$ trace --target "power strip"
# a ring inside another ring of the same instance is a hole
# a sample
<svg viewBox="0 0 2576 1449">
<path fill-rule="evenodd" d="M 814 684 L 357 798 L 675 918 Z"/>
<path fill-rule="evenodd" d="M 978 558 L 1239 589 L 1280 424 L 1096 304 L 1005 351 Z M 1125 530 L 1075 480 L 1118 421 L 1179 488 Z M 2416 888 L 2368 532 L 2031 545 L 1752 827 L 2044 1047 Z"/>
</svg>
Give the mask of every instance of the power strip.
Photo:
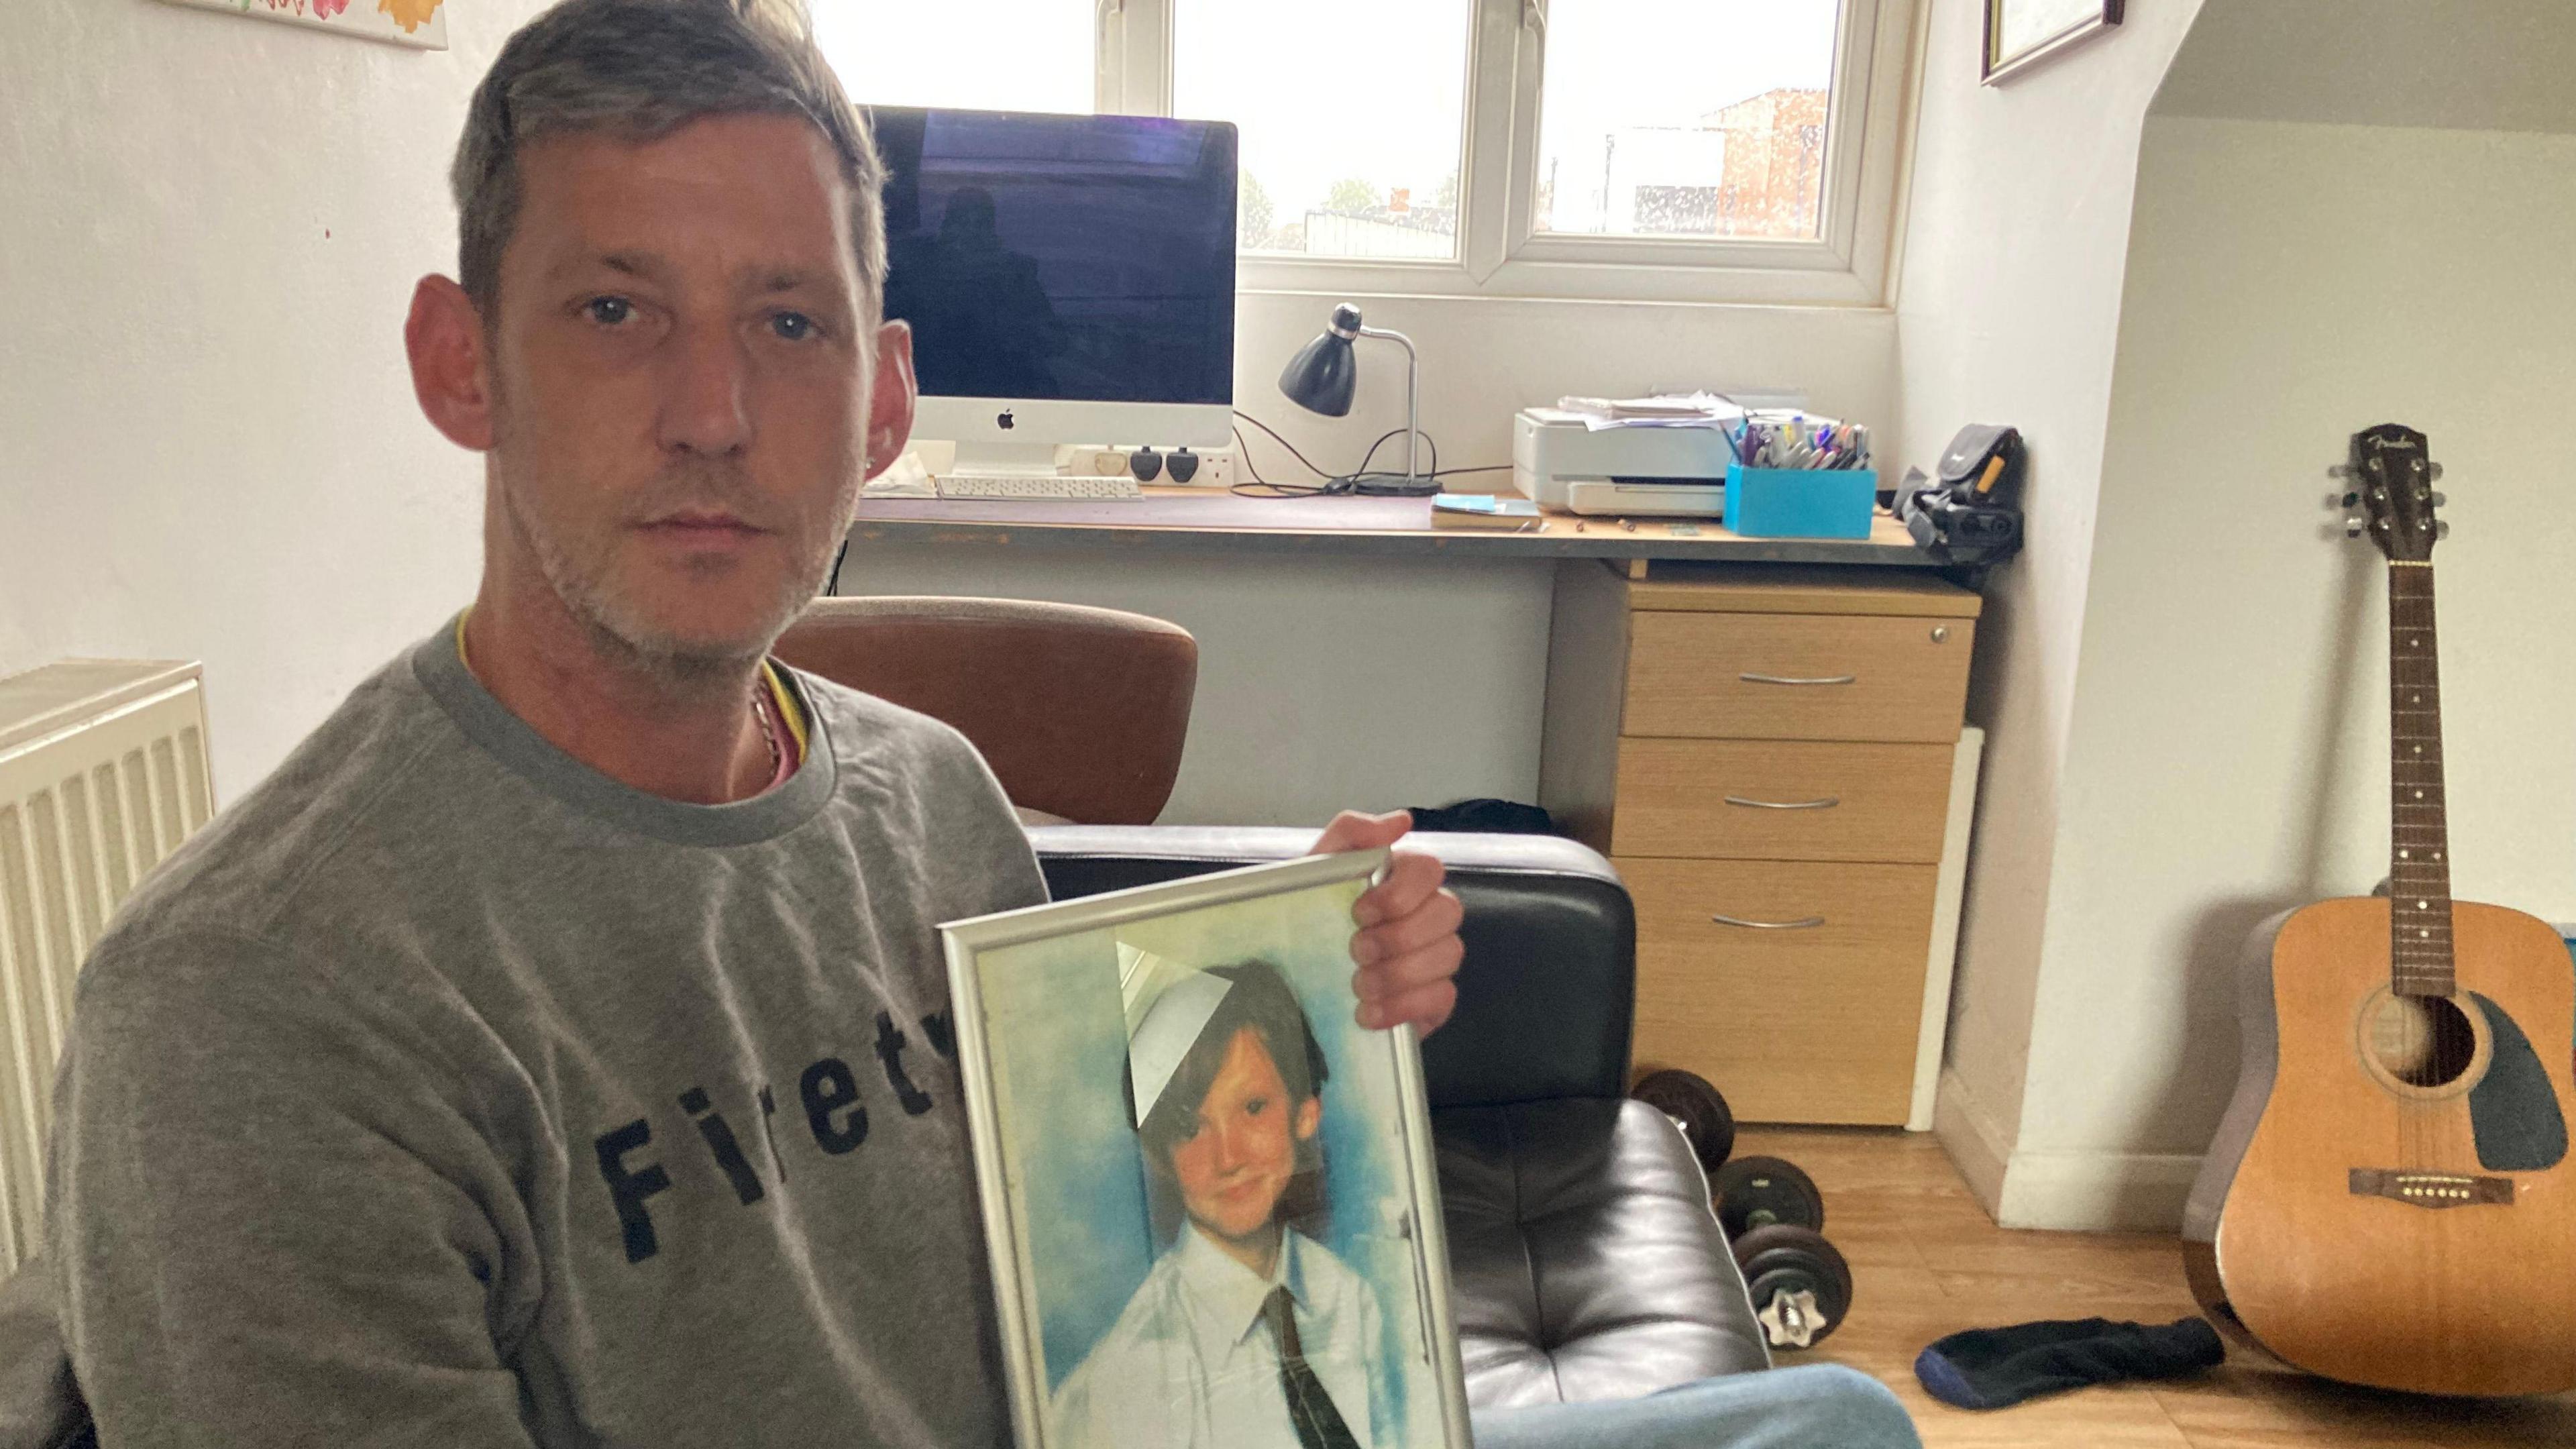
<svg viewBox="0 0 2576 1449">
<path fill-rule="evenodd" d="M 1131 450 L 1076 445 L 1057 448 L 1058 469 L 1077 477 L 1132 477 Z M 1149 484 L 1217 488 L 1230 488 L 1236 479 L 1236 461 L 1233 449 L 1191 450 L 1199 465 L 1186 484 L 1172 477 L 1169 470 L 1170 450 L 1156 449 L 1164 464 Z"/>
</svg>

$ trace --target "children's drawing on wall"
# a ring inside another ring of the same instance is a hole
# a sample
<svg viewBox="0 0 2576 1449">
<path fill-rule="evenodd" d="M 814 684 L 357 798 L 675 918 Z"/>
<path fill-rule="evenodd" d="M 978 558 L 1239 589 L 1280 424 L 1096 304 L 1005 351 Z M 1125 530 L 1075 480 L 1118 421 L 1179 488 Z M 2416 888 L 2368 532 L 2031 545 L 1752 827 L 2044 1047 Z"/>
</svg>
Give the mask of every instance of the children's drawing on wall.
<svg viewBox="0 0 2576 1449">
<path fill-rule="evenodd" d="M 446 49 L 445 0 L 169 0 L 174 4 L 303 25 L 357 37 L 428 49 Z"/>
</svg>

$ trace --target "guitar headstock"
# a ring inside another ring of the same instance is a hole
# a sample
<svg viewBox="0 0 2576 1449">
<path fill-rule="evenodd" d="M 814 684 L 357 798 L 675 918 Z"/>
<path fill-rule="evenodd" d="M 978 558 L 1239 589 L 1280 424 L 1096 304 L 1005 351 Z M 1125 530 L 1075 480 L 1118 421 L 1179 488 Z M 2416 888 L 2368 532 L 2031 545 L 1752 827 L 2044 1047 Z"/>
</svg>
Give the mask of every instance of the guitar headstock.
<svg viewBox="0 0 2576 1449">
<path fill-rule="evenodd" d="M 2350 462 L 2335 472 L 2350 481 L 2342 501 L 2346 508 L 2361 508 L 2374 544 L 2393 562 L 2428 562 L 2434 542 L 2448 533 L 2448 525 L 2438 520 L 2435 512 L 2446 500 L 2431 488 L 2443 471 L 2429 457 L 2427 438 L 2422 433 L 2392 422 L 2355 433 L 2350 439 Z M 2361 532 L 2363 517 L 2352 519 L 2351 532 Z"/>
</svg>

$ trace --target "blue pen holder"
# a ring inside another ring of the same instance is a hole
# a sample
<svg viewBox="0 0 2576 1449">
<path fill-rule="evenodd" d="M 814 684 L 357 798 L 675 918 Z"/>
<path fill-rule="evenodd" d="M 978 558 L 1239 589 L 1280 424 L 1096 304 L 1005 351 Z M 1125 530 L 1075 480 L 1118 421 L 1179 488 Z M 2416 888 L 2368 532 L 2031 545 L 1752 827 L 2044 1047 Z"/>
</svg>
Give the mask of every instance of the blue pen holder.
<svg viewBox="0 0 2576 1449">
<path fill-rule="evenodd" d="M 1873 470 L 1828 470 L 1753 468 L 1732 461 L 1726 475 L 1723 522 L 1728 530 L 1745 537 L 1868 538 L 1871 527 L 1877 476 Z"/>
</svg>

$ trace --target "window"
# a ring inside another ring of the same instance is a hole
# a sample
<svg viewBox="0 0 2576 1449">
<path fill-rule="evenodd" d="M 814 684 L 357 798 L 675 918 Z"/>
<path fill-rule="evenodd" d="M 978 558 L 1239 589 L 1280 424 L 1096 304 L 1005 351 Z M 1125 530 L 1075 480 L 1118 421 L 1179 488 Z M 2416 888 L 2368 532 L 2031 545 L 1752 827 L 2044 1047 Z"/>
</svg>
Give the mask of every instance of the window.
<svg viewBox="0 0 2576 1449">
<path fill-rule="evenodd" d="M 946 0 L 926 5 L 914 0 L 810 0 L 817 41 L 853 99 L 861 105 L 933 106 L 1088 113 L 1094 109 L 1093 22 L 1089 0 Z"/>
<path fill-rule="evenodd" d="M 809 0 L 824 48 L 862 102 L 1178 115 L 1234 121 L 1241 131 L 1240 246 L 1247 289 L 1862 303 L 1884 299 L 1913 6 L 1898 0 L 942 0 Z"/>
<path fill-rule="evenodd" d="M 1241 199 L 1238 211 L 1244 251 L 1358 258 L 1454 259 L 1458 253 L 1465 86 L 1473 12 L 1470 0 L 1299 0 L 1295 3 L 1251 3 L 1247 0 L 1183 0 L 1173 15 L 1173 114 L 1236 122 L 1240 132 Z"/>
<path fill-rule="evenodd" d="M 1547 13 L 1536 184 L 1536 227 L 1545 233 L 1813 239 L 1819 235 L 1824 193 L 1824 147 L 1839 17 L 1836 0 L 1554 0 Z"/>
</svg>

